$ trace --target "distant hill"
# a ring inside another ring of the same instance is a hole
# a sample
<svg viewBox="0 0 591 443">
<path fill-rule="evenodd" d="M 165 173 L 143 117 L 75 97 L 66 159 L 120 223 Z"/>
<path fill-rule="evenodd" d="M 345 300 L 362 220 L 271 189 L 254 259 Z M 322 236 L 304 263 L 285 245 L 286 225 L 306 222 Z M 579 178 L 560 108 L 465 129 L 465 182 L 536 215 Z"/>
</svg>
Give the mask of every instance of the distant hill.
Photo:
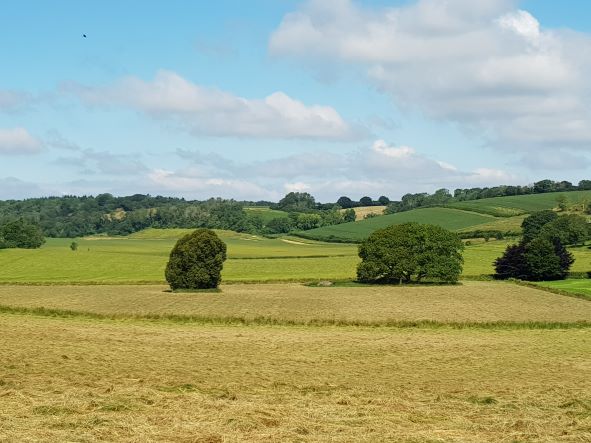
<svg viewBox="0 0 591 443">
<path fill-rule="evenodd" d="M 458 230 L 495 221 L 495 217 L 451 208 L 435 207 L 437 208 L 424 208 L 393 214 L 375 217 L 359 221 L 324 227 L 297 233 L 296 235 L 306 238 L 324 241 L 348 241 L 357 242 L 363 240 L 374 231 L 395 224 L 414 222 L 435 224 L 451 230 Z"/>
<path fill-rule="evenodd" d="M 447 207 L 482 213 L 500 217 L 508 217 L 525 214 L 541 210 L 552 209 L 557 206 L 557 197 L 561 195 L 565 196 L 571 204 L 579 204 L 584 200 L 591 200 L 591 191 L 574 191 L 572 192 L 559 192 L 539 194 L 499 197 L 468 201 L 454 203 L 446 205 Z"/>
<path fill-rule="evenodd" d="M 391 225 L 412 222 L 435 224 L 454 231 L 463 232 L 474 230 L 488 230 L 511 231 L 518 230 L 524 215 L 533 212 L 546 209 L 554 209 L 557 205 L 557 196 L 562 195 L 566 196 L 571 204 L 579 204 L 586 199 L 591 201 L 591 191 L 577 191 L 570 192 L 538 194 L 492 198 L 454 203 L 441 207 L 422 208 L 353 222 L 319 228 L 295 234 L 305 238 L 324 241 L 359 242 L 366 238 L 374 231 Z"/>
</svg>

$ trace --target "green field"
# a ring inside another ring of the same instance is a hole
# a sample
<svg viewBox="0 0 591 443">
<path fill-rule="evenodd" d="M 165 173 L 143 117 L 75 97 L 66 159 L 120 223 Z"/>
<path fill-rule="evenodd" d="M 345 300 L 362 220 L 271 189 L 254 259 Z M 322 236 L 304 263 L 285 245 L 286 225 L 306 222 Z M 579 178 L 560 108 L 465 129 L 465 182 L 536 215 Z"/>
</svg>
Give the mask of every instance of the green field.
<svg viewBox="0 0 591 443">
<path fill-rule="evenodd" d="M 556 207 L 556 198 L 560 195 L 565 195 L 571 203 L 576 204 L 586 200 L 591 200 L 591 191 L 575 191 L 570 192 L 539 194 L 484 199 L 450 204 L 445 207 L 424 208 L 362 220 L 354 222 L 324 227 L 298 233 L 297 235 L 306 238 L 322 241 L 345 242 L 358 242 L 368 237 L 374 231 L 395 224 L 410 222 L 426 223 L 438 225 L 453 231 L 464 232 L 479 230 L 495 230 L 505 232 L 520 232 L 524 215 L 532 212 Z"/>
<path fill-rule="evenodd" d="M 159 283 L 164 283 L 164 268 L 175 240 L 189 230 L 147 230 L 125 238 L 97 237 L 93 239 L 78 239 L 79 247 L 75 252 L 70 250 L 71 239 L 49 239 L 42 248 L 35 250 L 9 249 L 0 250 L 0 283 Z M 219 234 L 228 246 L 228 259 L 224 265 L 223 280 L 228 282 L 336 280 L 354 279 L 358 262 L 357 246 L 352 244 L 324 243 L 289 237 L 272 239 L 223 231 Z M 508 241 L 489 241 L 466 247 L 463 276 L 475 276 L 493 273 L 492 262 L 503 253 Z M 575 272 L 591 271 L 591 248 L 571 248 L 576 260 L 571 270 Z"/>
<path fill-rule="evenodd" d="M 536 283 L 537 285 L 570 293 L 577 295 L 581 295 L 586 297 L 591 300 L 591 279 L 569 279 L 565 280 L 553 281 L 546 282 L 542 282 Z"/>
<path fill-rule="evenodd" d="M 410 442 L 588 441 L 591 436 L 591 386 L 589 382 L 590 329 L 591 302 L 507 283 L 477 282 L 457 286 L 313 288 L 293 284 L 222 286 L 221 293 L 177 294 L 164 292 L 164 286 L 0 286 L 0 441 L 171 441 L 209 443 L 234 442 Z"/>
<path fill-rule="evenodd" d="M 393 224 L 399 224 L 409 222 L 428 223 L 437 225 L 450 230 L 458 230 L 466 228 L 476 228 L 481 225 L 495 221 L 494 217 L 461 210 L 446 208 L 425 208 L 410 211 L 376 217 L 364 220 L 319 228 L 298 233 L 299 236 L 322 241 L 360 241 L 364 239 L 377 229 L 381 229 Z"/>
<path fill-rule="evenodd" d="M 500 197 L 461 202 L 450 204 L 448 207 L 477 212 L 502 217 L 521 215 L 537 211 L 556 208 L 557 204 L 556 200 L 558 196 L 563 195 L 567 197 L 571 204 L 576 204 L 586 200 L 591 200 L 591 191 L 575 191 L 571 192 L 563 192 L 527 195 Z"/>
</svg>

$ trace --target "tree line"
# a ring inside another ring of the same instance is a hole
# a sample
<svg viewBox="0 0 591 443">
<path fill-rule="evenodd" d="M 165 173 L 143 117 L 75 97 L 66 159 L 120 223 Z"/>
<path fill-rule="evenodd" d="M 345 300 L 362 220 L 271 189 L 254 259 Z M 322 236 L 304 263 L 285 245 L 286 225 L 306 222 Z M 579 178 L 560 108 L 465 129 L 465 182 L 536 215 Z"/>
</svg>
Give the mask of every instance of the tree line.
<svg viewBox="0 0 591 443">
<path fill-rule="evenodd" d="M 148 228 L 200 228 L 221 229 L 258 234 L 276 234 L 299 230 L 304 230 L 356 220 L 354 211 L 341 211 L 339 206 L 317 204 L 312 196 L 306 193 L 289 193 L 278 203 L 211 199 L 204 201 L 193 201 L 177 198 L 138 194 L 118 198 L 110 194 L 102 194 L 95 196 L 69 196 L 0 201 L 0 226 L 24 225 L 37 227 L 46 237 L 73 238 L 97 234 L 126 235 Z M 269 220 L 254 212 L 243 210 L 250 206 L 271 206 L 288 213 Z M 12 245 L 16 243 L 4 241 L 4 245 Z"/>
</svg>

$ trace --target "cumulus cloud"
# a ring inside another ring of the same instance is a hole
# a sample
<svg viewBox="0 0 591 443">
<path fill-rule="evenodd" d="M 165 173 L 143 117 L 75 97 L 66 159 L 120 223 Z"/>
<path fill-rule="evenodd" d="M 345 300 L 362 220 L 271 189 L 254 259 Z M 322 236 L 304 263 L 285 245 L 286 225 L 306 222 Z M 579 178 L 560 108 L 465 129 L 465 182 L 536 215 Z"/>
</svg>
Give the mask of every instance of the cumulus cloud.
<svg viewBox="0 0 591 443">
<path fill-rule="evenodd" d="M 14 128 L 4 129 L 0 128 L 0 155 L 27 155 L 39 153 L 42 149 L 42 145 L 41 141 L 34 137 L 25 128 Z"/>
<path fill-rule="evenodd" d="M 232 161 L 218 155 L 209 155 L 185 150 L 177 152 L 178 157 L 192 162 L 181 171 L 161 171 L 156 175 L 170 184 L 175 183 L 177 191 L 184 187 L 199 191 L 212 191 L 214 184 L 229 185 L 229 193 L 244 191 L 241 195 L 249 194 L 251 198 L 279 198 L 278 192 L 309 192 L 322 201 L 333 201 L 341 195 L 346 194 L 353 197 L 387 195 L 395 199 L 408 192 L 431 192 L 440 187 L 492 186 L 502 184 L 525 183 L 523 178 L 505 171 L 484 166 L 471 170 L 463 171 L 448 162 L 428 157 L 411 147 L 390 144 L 383 140 L 376 140 L 373 144 L 350 152 L 334 153 L 322 152 L 292 155 L 265 161 L 246 162 Z"/>
<path fill-rule="evenodd" d="M 107 87 L 91 87 L 74 84 L 63 85 L 64 89 L 75 94 L 86 104 L 98 106 L 124 106 L 146 114 L 158 119 L 172 119 L 189 132 L 201 135 L 264 138 L 300 138 L 338 140 L 345 140 L 360 137 L 360 131 L 345 121 L 333 107 L 318 105 L 307 105 L 281 92 L 275 92 L 263 99 L 248 99 L 226 92 L 197 85 L 170 71 L 160 70 L 152 81 L 145 81 L 136 77 L 127 77 Z"/>
<path fill-rule="evenodd" d="M 275 191 L 271 191 L 251 181 L 238 179 L 225 179 L 213 177 L 206 177 L 196 176 L 187 171 L 172 171 L 161 169 L 154 169 L 148 174 L 149 186 L 156 186 L 161 194 L 165 191 L 183 195 L 192 196 L 196 198 L 208 198 L 212 196 L 219 196 L 224 198 L 243 199 L 276 199 L 279 194 Z"/>
<path fill-rule="evenodd" d="M 365 68 L 369 80 L 401 106 L 418 109 L 432 118 L 458 122 L 465 128 L 485 135 L 497 147 L 514 150 L 589 149 L 591 145 L 591 112 L 588 106 L 591 86 L 587 79 L 591 76 L 591 39 L 589 35 L 569 31 L 544 29 L 533 15 L 516 7 L 517 2 L 504 0 L 420 0 L 402 7 L 368 8 L 352 0 L 310 0 L 298 10 L 287 15 L 270 38 L 269 51 L 276 56 L 289 56 L 304 60 L 317 59 L 350 63 Z"/>
</svg>

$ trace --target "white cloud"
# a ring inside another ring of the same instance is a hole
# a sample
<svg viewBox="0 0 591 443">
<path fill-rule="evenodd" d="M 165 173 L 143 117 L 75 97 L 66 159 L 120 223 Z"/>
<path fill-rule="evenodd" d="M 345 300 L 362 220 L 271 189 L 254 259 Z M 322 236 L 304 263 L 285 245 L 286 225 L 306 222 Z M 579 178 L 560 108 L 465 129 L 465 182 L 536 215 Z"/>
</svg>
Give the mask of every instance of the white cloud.
<svg viewBox="0 0 591 443">
<path fill-rule="evenodd" d="M 273 55 L 295 57 L 300 59 L 344 62 L 363 67 L 369 79 L 400 106 L 419 109 L 431 118 L 459 122 L 463 128 L 485 134 L 495 146 L 512 150 L 591 149 L 591 111 L 589 105 L 591 86 L 591 40 L 590 35 L 561 30 L 546 30 L 530 13 L 515 8 L 516 2 L 500 0 L 420 0 L 402 7 L 369 8 L 351 0 L 310 0 L 295 12 L 288 14 L 270 38 L 269 49 Z"/>
<path fill-rule="evenodd" d="M 181 171 L 165 173 L 178 184 L 178 191 L 193 184 L 205 190 L 212 177 L 243 187 L 256 184 L 253 195 L 264 199 L 262 190 L 266 189 L 269 195 L 276 195 L 278 191 L 291 192 L 309 192 L 320 201 L 335 201 L 341 194 L 357 198 L 367 194 L 376 198 L 380 195 L 386 195 L 394 199 L 399 198 L 405 193 L 430 192 L 442 187 L 452 189 L 469 186 L 493 186 L 503 184 L 525 184 L 528 180 L 508 172 L 483 165 L 473 170 L 463 171 L 448 162 L 434 159 L 422 154 L 412 147 L 392 145 L 383 140 L 377 140 L 373 143 L 355 151 L 340 153 L 317 152 L 313 154 L 297 154 L 260 162 L 242 163 L 221 157 L 186 151 L 176 152 L 180 157 L 193 162 Z"/>
<path fill-rule="evenodd" d="M 306 192 L 311 190 L 311 186 L 309 184 L 301 182 L 297 182 L 293 183 L 287 183 L 284 185 L 284 189 L 288 192 Z"/>
<path fill-rule="evenodd" d="M 0 129 L 0 155 L 4 154 L 9 155 L 15 155 L 36 154 L 42 150 L 42 143 L 23 128 Z"/>
<path fill-rule="evenodd" d="M 167 192 L 171 192 L 195 198 L 209 198 L 213 196 L 226 198 L 241 199 L 252 199 L 256 200 L 261 199 L 277 198 L 278 193 L 267 189 L 253 182 L 239 179 L 225 179 L 213 177 L 207 177 L 195 176 L 186 171 L 172 171 L 160 169 L 154 169 L 148 175 L 149 187 L 157 187 L 159 193 Z"/>
<path fill-rule="evenodd" d="M 398 147 L 394 147 L 388 146 L 384 140 L 378 140 L 374 142 L 374 143 L 372 148 L 374 152 L 378 153 L 387 157 L 398 159 L 402 159 L 409 158 L 415 155 L 416 151 L 412 148 L 405 146 Z"/>
<path fill-rule="evenodd" d="M 127 77 L 108 87 L 86 87 L 75 84 L 64 85 L 65 89 L 74 93 L 89 105 L 110 106 L 124 106 L 142 112 L 159 119 L 172 119 L 188 131 L 196 134 L 261 138 L 299 138 L 343 140 L 359 137 L 360 132 L 345 121 L 333 107 L 318 105 L 307 105 L 281 92 L 275 92 L 262 99 L 248 99 L 215 89 L 203 87 L 187 80 L 173 72 L 162 70 L 156 74 L 155 80 L 148 82 L 136 77 Z"/>
</svg>

